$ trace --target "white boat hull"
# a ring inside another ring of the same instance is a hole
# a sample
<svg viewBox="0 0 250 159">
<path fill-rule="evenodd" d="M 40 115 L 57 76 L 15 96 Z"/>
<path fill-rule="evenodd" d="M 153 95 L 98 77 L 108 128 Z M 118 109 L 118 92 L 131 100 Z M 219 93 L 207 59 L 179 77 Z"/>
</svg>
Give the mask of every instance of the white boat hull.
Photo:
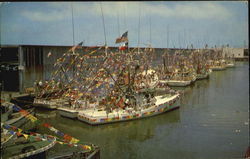
<svg viewBox="0 0 250 159">
<path fill-rule="evenodd" d="M 33 104 L 34 106 L 39 107 L 45 108 L 48 109 L 56 109 L 60 106 L 67 105 L 69 105 L 69 102 L 66 101 L 61 99 L 53 99 L 49 100 L 45 99 L 41 99 L 35 98 Z"/>
<path fill-rule="evenodd" d="M 60 115 L 60 116 L 69 118 L 74 119 L 76 119 L 78 115 L 78 110 L 67 108 L 60 108 L 59 106 L 58 111 Z"/>
<path fill-rule="evenodd" d="M 124 111 L 126 110 L 114 111 L 106 116 L 106 111 L 102 111 L 98 112 L 98 110 L 95 110 L 91 112 L 91 110 L 80 111 L 77 118 L 81 121 L 85 122 L 91 125 L 97 125 L 110 123 L 126 121 L 139 119 L 157 115 L 169 111 L 176 109 L 180 107 L 180 95 L 178 94 L 171 97 L 163 103 L 159 104 L 153 105 L 145 109 L 140 111 L 126 112 Z"/>
<path fill-rule="evenodd" d="M 231 63 L 230 63 L 225 66 L 228 68 L 230 68 L 235 67 L 235 64 Z"/>
<path fill-rule="evenodd" d="M 166 83 L 170 86 L 180 87 L 184 87 L 189 85 L 193 82 L 191 80 L 189 81 L 185 81 L 171 80 L 163 80 L 159 81 L 162 83 Z"/>
<path fill-rule="evenodd" d="M 209 78 L 209 73 L 205 73 L 207 74 L 197 74 L 197 80 L 205 79 Z"/>
<path fill-rule="evenodd" d="M 225 68 L 227 67 L 219 66 L 217 67 L 215 66 L 210 68 L 214 71 L 219 71 L 227 69 Z"/>
<path fill-rule="evenodd" d="M 32 128 L 33 125 L 31 121 L 24 116 L 20 114 L 19 117 L 15 118 L 5 121 L 6 124 L 21 128 L 28 128 L 26 127 Z M 36 114 L 35 113 L 34 108 L 32 108 L 27 111 L 32 115 Z"/>
</svg>

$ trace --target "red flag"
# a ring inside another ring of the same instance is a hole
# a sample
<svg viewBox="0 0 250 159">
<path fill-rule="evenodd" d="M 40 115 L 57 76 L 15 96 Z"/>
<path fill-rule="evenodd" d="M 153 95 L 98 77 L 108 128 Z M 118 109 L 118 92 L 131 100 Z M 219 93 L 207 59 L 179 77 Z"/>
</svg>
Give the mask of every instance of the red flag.
<svg viewBox="0 0 250 159">
<path fill-rule="evenodd" d="M 126 50 L 128 47 L 128 42 L 125 43 L 119 47 L 119 50 Z"/>
<path fill-rule="evenodd" d="M 123 108 L 124 106 L 124 100 L 125 99 L 121 98 L 120 99 L 116 105 L 117 106 Z"/>
<path fill-rule="evenodd" d="M 48 123 L 44 123 L 43 126 L 48 128 L 51 127 Z"/>
</svg>

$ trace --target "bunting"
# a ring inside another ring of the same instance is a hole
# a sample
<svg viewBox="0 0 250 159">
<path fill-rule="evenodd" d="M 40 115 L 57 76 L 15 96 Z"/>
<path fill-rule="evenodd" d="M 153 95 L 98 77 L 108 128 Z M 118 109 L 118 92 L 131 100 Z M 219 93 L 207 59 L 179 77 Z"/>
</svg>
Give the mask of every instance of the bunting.
<svg viewBox="0 0 250 159">
<path fill-rule="evenodd" d="M 50 135 L 45 135 L 47 134 L 42 135 L 38 133 L 30 132 L 29 134 L 25 133 L 24 132 L 22 129 L 18 128 L 18 129 L 15 127 L 10 125 L 4 124 L 3 127 L 4 130 L 7 130 L 7 134 L 8 133 L 12 135 L 18 134 L 16 135 L 20 136 L 24 136 L 25 139 L 32 141 L 47 141 L 51 142 L 55 141 L 56 143 L 63 144 L 70 146 L 80 147 L 84 149 L 85 150 L 91 151 L 92 149 L 92 147 L 90 145 L 82 144 L 79 142 L 81 141 L 68 135 L 67 136 L 69 139 L 70 140 L 62 141 L 58 137 Z"/>
<path fill-rule="evenodd" d="M 83 147 L 79 139 L 77 139 L 67 134 L 65 134 L 52 126 L 48 123 L 43 123 L 27 111 L 22 109 L 19 107 L 15 105 L 12 105 L 13 109 L 19 111 L 21 114 L 32 122 L 38 124 L 39 124 L 53 132 L 57 135 L 64 138 L 64 143 L 66 143 L 72 145 Z M 10 133 L 14 134 L 13 135 L 17 133 L 18 137 L 19 136 L 21 135 L 23 130 L 14 126 L 4 124 L 4 128 L 7 129 L 11 129 Z M 87 146 L 89 145 L 84 145 L 84 148 L 87 149 L 91 150 L 91 147 Z M 27 134 L 26 133 L 24 137 L 27 138 Z M 36 133 L 30 133 L 33 134 L 38 134 Z M 52 138 L 54 137 L 53 135 Z M 63 142 L 62 140 L 61 142 Z"/>
</svg>

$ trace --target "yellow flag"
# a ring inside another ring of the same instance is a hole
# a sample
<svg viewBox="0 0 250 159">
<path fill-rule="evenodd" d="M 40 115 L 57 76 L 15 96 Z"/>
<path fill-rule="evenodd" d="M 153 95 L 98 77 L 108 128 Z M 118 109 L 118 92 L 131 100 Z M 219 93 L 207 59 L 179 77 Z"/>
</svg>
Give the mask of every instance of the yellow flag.
<svg viewBox="0 0 250 159">
<path fill-rule="evenodd" d="M 90 150 L 91 150 L 91 147 L 87 145 L 84 145 L 84 148 Z"/>
<path fill-rule="evenodd" d="M 82 96 L 83 94 L 84 93 L 79 93 L 79 96 Z"/>
<path fill-rule="evenodd" d="M 22 130 L 23 129 L 18 128 L 18 132 L 20 132 L 21 134 Z"/>
<path fill-rule="evenodd" d="M 62 145 L 63 144 L 65 143 L 58 141 L 57 142 Z"/>
<path fill-rule="evenodd" d="M 70 142 L 73 143 L 78 143 L 80 141 L 78 139 L 74 138 L 72 138 Z"/>
<path fill-rule="evenodd" d="M 23 134 L 23 136 L 26 138 L 24 139 L 28 139 L 28 136 L 30 135 Z"/>
</svg>

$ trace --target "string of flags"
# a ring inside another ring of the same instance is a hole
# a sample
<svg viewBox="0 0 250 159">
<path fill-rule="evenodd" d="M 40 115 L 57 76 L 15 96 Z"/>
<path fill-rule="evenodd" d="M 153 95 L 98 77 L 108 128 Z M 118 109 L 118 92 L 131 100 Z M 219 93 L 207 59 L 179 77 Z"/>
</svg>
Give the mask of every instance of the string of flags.
<svg viewBox="0 0 250 159">
<path fill-rule="evenodd" d="M 88 50 L 88 52 L 81 55 L 78 53 L 70 52 L 64 53 L 62 57 L 58 58 L 55 64 L 54 63 L 55 71 L 51 75 L 51 81 L 45 81 L 45 84 L 41 87 L 37 94 L 38 98 L 52 99 L 53 98 L 63 98 L 69 100 L 74 103 L 77 100 L 81 98 L 93 96 L 98 96 L 100 97 L 109 96 L 112 91 L 114 91 L 114 86 L 116 82 L 126 66 L 131 66 L 131 70 L 133 70 L 132 66 L 133 67 L 139 66 L 143 68 L 148 68 L 152 62 L 152 58 L 145 58 L 148 57 L 152 57 L 150 51 L 142 52 L 116 53 L 111 52 L 107 55 L 97 55 L 93 56 L 93 54 L 104 47 L 104 46 L 97 47 L 97 45 L 94 50 Z M 126 41 L 127 33 L 126 31 L 121 39 Z M 50 95 L 44 95 L 50 92 L 57 92 Z M 131 72 L 130 76 L 135 73 Z M 99 69 L 97 68 L 106 68 L 104 69 Z M 126 81 L 125 84 L 129 84 Z M 80 46 L 79 44 L 75 46 Z"/>
<path fill-rule="evenodd" d="M 70 146 L 77 146 L 81 147 L 86 150 L 92 150 L 91 146 L 87 145 L 84 145 L 80 140 L 73 137 L 60 131 L 52 126 L 48 123 L 44 123 L 35 117 L 27 111 L 22 109 L 19 107 L 15 105 L 13 105 L 13 109 L 16 111 L 19 111 L 21 114 L 32 122 L 36 124 L 41 125 L 46 128 L 47 128 L 54 133 L 59 136 L 63 138 L 63 141 L 60 141 L 60 139 L 54 136 L 50 136 L 50 138 L 53 137 L 55 137 L 58 143 L 63 144 L 67 144 Z M 13 132 L 16 131 L 17 135 L 19 134 L 21 135 L 23 131 L 22 129 L 14 127 L 15 126 L 6 125 L 5 123 L 4 128 L 8 129 L 12 128 L 10 129 L 14 130 L 9 132 L 12 134 L 16 134 Z M 23 134 L 23 135 L 25 138 L 28 137 L 27 134 Z M 38 133 L 34 133 L 32 134 L 36 134 Z M 40 137 L 41 139 L 41 136 L 37 136 Z M 45 137 L 44 139 L 46 139 Z"/>
<path fill-rule="evenodd" d="M 26 140 L 35 141 L 46 141 L 58 143 L 62 145 L 65 145 L 79 147 L 79 146 L 85 150 L 89 150 L 88 151 L 92 150 L 91 146 L 87 145 L 80 144 L 74 143 L 70 143 L 62 140 L 55 136 L 51 135 L 43 134 L 43 135 L 38 133 L 32 132 L 26 133 L 21 129 L 14 126 L 9 125 L 4 123 L 3 128 L 6 130 L 5 133 L 9 133 L 11 135 L 24 136 L 24 137 Z"/>
</svg>

